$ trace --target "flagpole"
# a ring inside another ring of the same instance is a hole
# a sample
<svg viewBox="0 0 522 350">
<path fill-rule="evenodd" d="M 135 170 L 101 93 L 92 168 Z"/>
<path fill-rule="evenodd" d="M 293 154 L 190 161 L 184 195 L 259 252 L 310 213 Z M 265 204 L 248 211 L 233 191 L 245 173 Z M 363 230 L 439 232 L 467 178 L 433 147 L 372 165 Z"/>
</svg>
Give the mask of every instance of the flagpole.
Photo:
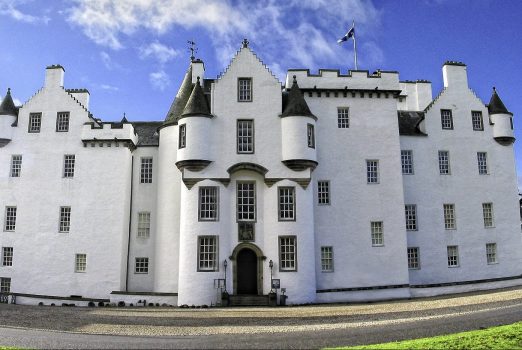
<svg viewBox="0 0 522 350">
<path fill-rule="evenodd" d="M 356 42 L 356 38 L 355 29 L 353 33 L 354 52 L 354 60 L 355 70 L 358 70 L 357 63 L 357 59 Z M 355 28 L 355 23 L 353 20 L 352 28 Z"/>
</svg>

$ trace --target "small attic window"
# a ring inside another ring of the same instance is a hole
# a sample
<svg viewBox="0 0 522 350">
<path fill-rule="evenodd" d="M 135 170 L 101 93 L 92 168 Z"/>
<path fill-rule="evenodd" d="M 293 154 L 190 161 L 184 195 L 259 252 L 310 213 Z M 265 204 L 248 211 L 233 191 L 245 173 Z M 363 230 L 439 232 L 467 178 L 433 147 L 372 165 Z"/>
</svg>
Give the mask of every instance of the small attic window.
<svg viewBox="0 0 522 350">
<path fill-rule="evenodd" d="M 238 78 L 238 102 L 251 102 L 252 100 L 252 78 Z"/>
</svg>

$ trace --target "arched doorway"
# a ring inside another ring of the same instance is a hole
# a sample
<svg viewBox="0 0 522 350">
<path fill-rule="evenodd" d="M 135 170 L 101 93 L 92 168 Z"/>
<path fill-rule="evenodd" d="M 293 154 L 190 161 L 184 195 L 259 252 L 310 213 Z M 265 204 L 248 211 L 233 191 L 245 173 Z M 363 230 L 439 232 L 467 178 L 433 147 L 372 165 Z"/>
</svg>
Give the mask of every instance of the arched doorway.
<svg viewBox="0 0 522 350">
<path fill-rule="evenodd" d="M 256 253 L 252 250 L 248 248 L 244 248 L 238 252 L 237 257 L 237 294 L 248 294 L 255 295 L 258 293 L 257 278 L 257 270 L 258 272 L 257 263 L 257 257 Z"/>
</svg>

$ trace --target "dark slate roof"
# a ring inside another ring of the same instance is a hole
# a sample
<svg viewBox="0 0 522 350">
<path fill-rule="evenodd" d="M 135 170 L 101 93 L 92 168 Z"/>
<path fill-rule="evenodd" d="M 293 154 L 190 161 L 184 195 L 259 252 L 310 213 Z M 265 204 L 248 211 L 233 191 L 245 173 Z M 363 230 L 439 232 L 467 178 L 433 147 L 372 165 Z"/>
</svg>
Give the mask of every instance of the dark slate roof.
<svg viewBox="0 0 522 350">
<path fill-rule="evenodd" d="M 165 118 L 164 125 L 176 124 L 184 109 L 193 89 L 192 78 L 192 66 L 189 66 L 179 90 Z"/>
<path fill-rule="evenodd" d="M 200 84 L 200 78 L 198 77 L 191 94 L 188 100 L 181 116 L 186 117 L 184 116 L 201 115 L 210 115 L 210 112 L 207 99 L 206 98 L 202 88 Z"/>
<path fill-rule="evenodd" d="M 399 133 L 400 135 L 417 136 L 425 136 L 427 135 L 420 130 L 419 125 L 425 118 L 424 112 L 410 111 L 398 111 L 398 115 Z"/>
<path fill-rule="evenodd" d="M 513 113 L 509 112 L 498 95 L 496 90 L 494 86 L 493 88 L 493 92 L 488 106 L 488 110 L 490 115 L 497 114 L 511 114 Z"/>
<path fill-rule="evenodd" d="M 159 136 L 157 130 L 162 124 L 162 122 L 132 122 L 134 129 L 138 136 L 137 146 L 159 146 Z"/>
<path fill-rule="evenodd" d="M 11 98 L 10 88 L 8 88 L 7 92 L 5 97 L 0 105 L 0 115 L 10 115 L 17 116 L 18 114 L 18 109 L 14 104 L 12 97 Z"/>
<path fill-rule="evenodd" d="M 312 113 L 309 108 L 301 92 L 297 83 L 296 77 L 294 74 L 293 84 L 286 97 L 286 104 L 283 110 L 282 117 L 293 116 L 308 116 L 316 118 Z"/>
</svg>

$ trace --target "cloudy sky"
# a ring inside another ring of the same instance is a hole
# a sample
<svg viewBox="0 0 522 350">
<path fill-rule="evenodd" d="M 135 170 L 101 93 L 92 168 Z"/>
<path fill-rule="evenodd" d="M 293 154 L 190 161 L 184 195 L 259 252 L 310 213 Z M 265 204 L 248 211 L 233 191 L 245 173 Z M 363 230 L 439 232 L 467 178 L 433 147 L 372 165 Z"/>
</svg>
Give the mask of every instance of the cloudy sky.
<svg viewBox="0 0 522 350">
<path fill-rule="evenodd" d="M 282 82 L 288 68 L 335 68 L 345 72 L 353 67 L 353 48 L 351 44 L 340 46 L 335 43 L 356 20 L 359 69 L 399 70 L 401 80 L 426 79 L 432 81 L 435 95 L 442 87 L 441 64 L 448 59 L 467 63 L 471 87 L 484 102 L 489 102 L 492 86 L 496 86 L 505 104 L 515 115 L 517 160 L 519 171 L 522 175 L 522 88 L 522 1 L 515 0 L 262 0 L 45 0 L 0 0 L 0 36 L 2 51 L 0 55 L 0 97 L 10 86 L 17 103 L 25 103 L 43 84 L 44 70 L 47 65 L 59 63 L 66 68 L 65 88 L 87 88 L 91 93 L 91 110 L 95 116 L 106 121 L 120 120 L 124 112 L 130 120 L 163 120 L 189 62 L 188 40 L 194 40 L 198 47 L 197 56 L 205 62 L 207 77 L 215 77 L 225 68 L 244 38 L 248 38 L 253 49 Z"/>
</svg>

